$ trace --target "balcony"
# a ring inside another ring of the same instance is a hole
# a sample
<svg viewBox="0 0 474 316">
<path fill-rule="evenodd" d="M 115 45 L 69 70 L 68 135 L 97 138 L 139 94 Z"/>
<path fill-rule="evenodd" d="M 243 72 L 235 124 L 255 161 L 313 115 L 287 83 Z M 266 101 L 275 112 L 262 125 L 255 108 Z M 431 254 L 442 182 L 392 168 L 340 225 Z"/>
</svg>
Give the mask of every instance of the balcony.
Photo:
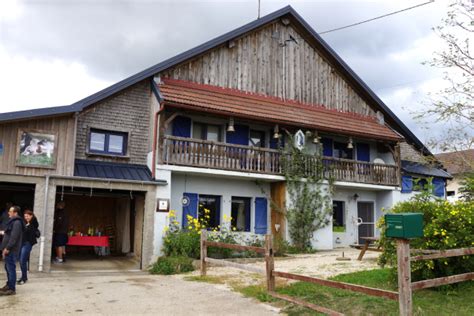
<svg viewBox="0 0 474 316">
<path fill-rule="evenodd" d="M 247 146 L 170 136 L 164 136 L 160 158 L 162 164 L 175 165 L 226 170 L 244 172 L 268 174 L 281 175 L 284 160 L 280 151 L 272 149 Z M 380 164 L 328 157 L 324 157 L 322 161 L 325 178 L 332 178 L 337 181 L 342 181 L 395 186 L 399 186 L 399 171 L 397 165 Z M 305 173 L 309 175 L 315 172 L 317 161 L 314 157 L 308 156 L 305 166 Z"/>
</svg>

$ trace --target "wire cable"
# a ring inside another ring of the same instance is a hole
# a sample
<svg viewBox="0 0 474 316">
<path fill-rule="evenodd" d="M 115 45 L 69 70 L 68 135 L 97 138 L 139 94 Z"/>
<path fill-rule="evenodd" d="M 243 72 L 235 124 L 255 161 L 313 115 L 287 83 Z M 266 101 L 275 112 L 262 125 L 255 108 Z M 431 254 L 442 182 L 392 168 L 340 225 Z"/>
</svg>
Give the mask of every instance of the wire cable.
<svg viewBox="0 0 474 316">
<path fill-rule="evenodd" d="M 423 3 L 410 7 L 396 11 L 386 14 L 362 21 L 348 25 L 328 30 L 321 32 L 317 33 L 320 35 L 325 34 L 332 32 L 337 31 L 351 27 L 370 22 L 379 19 L 393 15 L 413 9 L 419 7 L 429 4 L 434 2 L 434 0 L 430 0 L 430 1 Z"/>
</svg>

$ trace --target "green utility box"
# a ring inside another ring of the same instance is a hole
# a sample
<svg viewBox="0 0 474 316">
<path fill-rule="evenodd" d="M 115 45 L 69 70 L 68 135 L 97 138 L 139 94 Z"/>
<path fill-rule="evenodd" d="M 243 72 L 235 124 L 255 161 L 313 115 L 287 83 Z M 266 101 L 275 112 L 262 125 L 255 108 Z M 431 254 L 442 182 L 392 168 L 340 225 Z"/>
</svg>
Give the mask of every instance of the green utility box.
<svg viewBox="0 0 474 316">
<path fill-rule="evenodd" d="M 408 239 L 412 238 L 423 237 L 423 213 L 398 213 L 396 214 L 385 214 L 386 232 L 386 237 L 399 238 Z"/>
</svg>

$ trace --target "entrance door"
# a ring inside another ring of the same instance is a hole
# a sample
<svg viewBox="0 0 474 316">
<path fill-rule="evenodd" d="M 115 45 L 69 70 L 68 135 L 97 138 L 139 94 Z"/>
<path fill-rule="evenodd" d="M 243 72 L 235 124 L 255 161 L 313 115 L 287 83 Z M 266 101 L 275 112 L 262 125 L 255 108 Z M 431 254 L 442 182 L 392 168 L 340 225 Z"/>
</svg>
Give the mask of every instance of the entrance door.
<svg viewBox="0 0 474 316">
<path fill-rule="evenodd" d="M 362 237 L 374 237 L 374 230 L 375 226 L 374 219 L 374 202 L 358 202 L 358 224 L 359 222 L 358 231 L 358 244 L 362 244 L 366 242 L 360 238 Z"/>
</svg>

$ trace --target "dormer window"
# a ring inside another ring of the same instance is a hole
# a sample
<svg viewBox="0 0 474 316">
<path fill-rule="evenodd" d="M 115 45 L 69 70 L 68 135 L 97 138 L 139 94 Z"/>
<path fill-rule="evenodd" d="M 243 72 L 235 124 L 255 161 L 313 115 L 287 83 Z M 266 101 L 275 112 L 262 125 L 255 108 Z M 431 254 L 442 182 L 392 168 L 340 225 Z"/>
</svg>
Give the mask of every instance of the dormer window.
<svg viewBox="0 0 474 316">
<path fill-rule="evenodd" d="M 89 153 L 121 156 L 126 156 L 128 134 L 124 132 L 109 131 L 96 129 L 90 129 L 89 148 Z"/>
</svg>

